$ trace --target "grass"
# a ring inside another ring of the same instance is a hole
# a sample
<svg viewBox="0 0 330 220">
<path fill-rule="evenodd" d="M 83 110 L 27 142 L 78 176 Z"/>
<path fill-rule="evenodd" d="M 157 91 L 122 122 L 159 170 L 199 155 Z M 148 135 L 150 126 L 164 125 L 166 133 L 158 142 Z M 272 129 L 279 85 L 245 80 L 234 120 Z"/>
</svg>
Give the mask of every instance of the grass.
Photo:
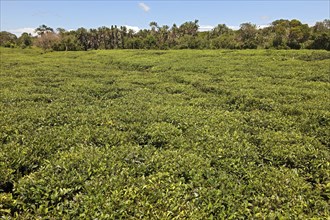
<svg viewBox="0 0 330 220">
<path fill-rule="evenodd" d="M 261 219 L 289 218 L 296 219 L 325 219 L 329 217 L 330 177 L 330 91 L 329 67 L 330 52 L 306 50 L 297 51 L 253 50 L 236 51 L 228 50 L 161 51 L 125 50 L 74 52 L 44 52 L 34 49 L 9 49 L 1 48 L 0 104 L 0 213 L 4 218 L 31 219 L 41 218 L 48 219 L 139 219 L 244 219 L 248 218 Z"/>
</svg>

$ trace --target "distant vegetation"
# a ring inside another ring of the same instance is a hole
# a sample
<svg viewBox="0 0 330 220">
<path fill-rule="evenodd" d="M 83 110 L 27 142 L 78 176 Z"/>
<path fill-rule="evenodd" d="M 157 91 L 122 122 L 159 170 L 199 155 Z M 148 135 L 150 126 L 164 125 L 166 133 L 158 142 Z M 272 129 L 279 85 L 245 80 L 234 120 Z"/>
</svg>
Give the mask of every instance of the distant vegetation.
<svg viewBox="0 0 330 220">
<path fill-rule="evenodd" d="M 9 219 L 209 219 L 328 219 L 330 215 L 330 87 L 329 70 L 330 52 L 311 50 L 166 50 L 111 50 L 46 53 L 40 49 L 17 49 L 1 48 L 0 98 L 0 218 Z M 173 43 L 173 47 L 184 44 L 182 39 L 201 40 L 209 36 L 213 45 L 224 37 L 247 39 L 239 44 L 250 45 L 250 36 L 241 31 L 252 26 L 244 25 L 240 31 L 216 34 L 223 26 L 208 33 L 182 33 L 182 28 L 178 28 L 181 36 L 174 41 L 158 39 L 162 34 L 172 32 L 154 25 L 151 31 L 143 31 L 120 39 L 119 29 L 103 29 L 113 33 L 102 37 L 119 36 L 94 42 L 90 36 L 98 36 L 102 29 L 89 31 L 82 29 L 71 32 L 63 31 L 57 34 L 47 31 L 32 41 L 48 45 L 48 35 L 58 40 L 58 48 L 66 49 L 117 48 L 139 39 L 145 45 L 148 41 L 151 48 L 156 48 Z M 278 37 L 276 42 L 286 48 L 290 45 L 302 45 L 309 41 L 292 41 L 270 31 L 278 25 L 254 32 L 258 38 L 266 30 Z M 293 35 L 294 30 L 314 30 L 303 26 L 283 28 Z M 194 22 L 184 25 L 191 25 L 197 30 Z M 56 48 L 51 40 L 49 45 Z"/>
<path fill-rule="evenodd" d="M 250 23 L 242 23 L 239 30 L 232 30 L 224 24 L 220 24 L 210 31 L 202 32 L 198 31 L 199 27 L 198 20 L 186 22 L 178 26 L 174 23 L 172 27 L 166 25 L 160 26 L 155 22 L 150 22 L 150 29 L 145 29 L 135 32 L 123 26 L 100 27 L 96 29 L 88 29 L 82 28 L 68 31 L 62 28 L 57 28 L 55 32 L 50 26 L 42 25 L 36 29 L 37 37 L 33 37 L 27 33 L 24 33 L 18 38 L 13 34 L 6 32 L 0 32 L 0 42 L 1 46 L 10 47 L 20 47 L 24 48 L 34 45 L 46 49 L 50 49 L 58 51 L 72 51 L 98 49 L 221 49 L 251 49 L 262 48 L 266 49 L 270 48 L 283 49 L 319 49 L 330 50 L 330 20 L 327 19 L 322 22 L 317 22 L 314 26 L 310 27 L 306 24 L 302 24 L 298 19 L 288 20 L 281 19 L 274 21 L 267 27 L 263 28 L 259 28 L 255 25 Z"/>
</svg>

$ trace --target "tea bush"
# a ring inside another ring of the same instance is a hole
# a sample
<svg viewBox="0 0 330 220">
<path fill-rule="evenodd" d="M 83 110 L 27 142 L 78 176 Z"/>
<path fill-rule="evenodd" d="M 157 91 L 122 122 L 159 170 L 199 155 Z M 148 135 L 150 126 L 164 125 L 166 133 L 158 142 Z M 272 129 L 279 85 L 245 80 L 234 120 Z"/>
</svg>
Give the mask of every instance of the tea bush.
<svg viewBox="0 0 330 220">
<path fill-rule="evenodd" d="M 330 215 L 330 127 L 330 105 L 329 52 L 308 50 L 293 51 L 259 50 L 234 51 L 230 50 L 183 50 L 177 51 L 129 50 L 58 52 L 45 52 L 35 49 L 21 49 L 0 48 L 1 55 L 0 98 L 0 215 L 4 219 L 271 219 L 327 219 Z"/>
</svg>

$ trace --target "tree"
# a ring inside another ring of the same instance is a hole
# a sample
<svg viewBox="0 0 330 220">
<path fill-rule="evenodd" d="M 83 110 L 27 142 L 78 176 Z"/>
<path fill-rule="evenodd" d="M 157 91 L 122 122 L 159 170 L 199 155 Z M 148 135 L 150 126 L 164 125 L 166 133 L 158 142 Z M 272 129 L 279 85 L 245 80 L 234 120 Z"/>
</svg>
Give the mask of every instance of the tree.
<svg viewBox="0 0 330 220">
<path fill-rule="evenodd" d="M 316 22 L 316 24 L 311 28 L 312 30 L 312 34 L 311 38 L 313 41 L 311 44 L 310 48 L 313 49 L 321 49 L 330 50 L 330 20 L 328 19 L 326 19 L 322 22 Z"/>
<path fill-rule="evenodd" d="M 273 34 L 272 29 L 272 28 L 273 27 L 269 26 L 258 30 L 257 40 L 258 44 L 258 46 L 265 49 L 269 49 L 269 48 L 273 47 L 274 32 Z"/>
<path fill-rule="evenodd" d="M 90 43 L 90 39 L 89 39 L 90 37 L 88 31 L 84 28 L 79 28 L 76 32 L 76 37 L 80 46 L 84 49 L 83 50 L 87 51 L 89 48 Z"/>
<path fill-rule="evenodd" d="M 276 48 L 281 49 L 287 48 L 287 46 L 286 44 L 288 40 L 289 30 L 290 26 L 290 22 L 289 20 L 279 19 L 281 20 L 276 20 L 272 22 L 271 28 L 273 33 L 274 33 L 272 45 Z"/>
<path fill-rule="evenodd" d="M 217 26 L 210 31 L 210 37 L 212 38 L 217 37 L 222 35 L 231 33 L 233 30 L 228 27 L 224 24 L 218 24 Z"/>
<path fill-rule="evenodd" d="M 176 24 L 173 24 L 170 30 L 169 29 L 168 44 L 170 48 L 172 48 L 176 46 L 177 45 L 177 41 L 179 36 L 179 29 Z"/>
<path fill-rule="evenodd" d="M 315 24 L 312 28 L 312 29 L 314 33 L 317 32 L 326 32 L 330 30 L 330 19 L 325 19 L 324 21 L 320 21 L 315 23 Z"/>
<path fill-rule="evenodd" d="M 159 27 L 157 23 L 158 22 L 153 21 L 152 22 L 151 21 L 149 25 L 151 28 L 151 30 L 154 34 L 158 28 L 159 30 Z"/>
<path fill-rule="evenodd" d="M 273 46 L 280 49 L 285 48 L 300 49 L 309 38 L 310 36 L 310 29 L 307 24 L 302 24 L 299 20 L 295 19 L 289 20 L 280 19 L 272 22 L 272 30 L 274 34 L 273 41 Z"/>
<path fill-rule="evenodd" d="M 35 33 L 39 34 L 38 35 L 38 37 L 35 42 L 36 46 L 43 48 L 44 50 L 52 48 L 54 44 L 57 44 L 59 40 L 59 36 L 54 32 L 53 28 L 49 27 L 44 24 L 35 29 Z"/>
<path fill-rule="evenodd" d="M 52 32 L 53 34 L 54 32 L 53 28 L 49 27 L 44 24 L 42 25 L 41 25 L 37 28 L 35 29 L 35 33 L 36 33 L 40 36 L 46 33 Z"/>
<path fill-rule="evenodd" d="M 16 43 L 17 39 L 17 36 L 14 34 L 4 31 L 0 32 L 0 46 L 9 47 L 14 47 Z"/>
<path fill-rule="evenodd" d="M 200 21 L 196 20 L 193 22 L 191 21 L 183 23 L 179 28 L 179 32 L 181 35 L 182 36 L 186 35 L 197 36 L 198 29 L 199 27 L 198 22 Z"/>
<path fill-rule="evenodd" d="M 311 49 L 324 49 L 330 51 L 330 33 L 323 33 L 321 34 L 316 36 L 311 46 Z"/>
<path fill-rule="evenodd" d="M 310 30 L 307 24 L 303 24 L 298 20 L 294 19 L 289 22 L 290 27 L 289 30 L 288 40 L 287 44 L 290 48 L 295 49 L 300 49 L 303 43 L 309 39 L 310 34 Z"/>
<path fill-rule="evenodd" d="M 58 41 L 56 43 L 52 45 L 52 49 L 58 51 L 72 51 L 81 50 L 81 48 L 79 45 L 78 40 L 76 36 L 76 32 L 74 31 L 66 31 L 65 29 L 61 28 L 57 28 L 57 32 L 58 32 L 57 36 L 59 37 Z"/>
<path fill-rule="evenodd" d="M 160 50 L 161 49 L 166 49 L 168 46 L 167 42 L 169 37 L 169 26 L 165 25 L 164 25 L 160 28 L 159 29 L 159 42 L 158 42 Z"/>
<path fill-rule="evenodd" d="M 235 49 L 237 44 L 236 39 L 235 41 L 235 36 L 231 34 L 224 34 L 220 36 L 211 40 L 211 48 L 214 49 Z"/>
<path fill-rule="evenodd" d="M 178 41 L 178 48 L 181 49 L 196 49 L 200 48 L 201 43 L 199 39 L 191 35 L 185 35 L 181 37 L 180 37 Z"/>
<path fill-rule="evenodd" d="M 132 38 L 128 39 L 127 39 L 125 43 L 125 48 L 130 49 L 142 49 L 143 47 L 143 43 L 141 39 L 137 37 Z"/>
<path fill-rule="evenodd" d="M 123 49 L 125 48 L 125 39 L 127 36 L 127 27 L 125 26 L 121 26 L 120 29 L 121 43 L 120 48 Z"/>
<path fill-rule="evenodd" d="M 239 34 L 239 39 L 241 42 L 241 48 L 246 49 L 256 49 L 258 45 L 257 42 L 257 35 L 258 31 L 256 26 L 255 24 L 247 23 L 242 23 L 238 32 Z"/>
<path fill-rule="evenodd" d="M 17 42 L 18 40 L 18 44 L 21 48 L 25 49 L 23 48 L 30 47 L 32 44 L 32 38 L 31 34 L 29 34 L 25 32 L 18 38 Z"/>
<path fill-rule="evenodd" d="M 101 39 L 101 35 L 100 31 L 99 31 L 96 29 L 90 29 L 88 33 L 89 45 L 89 46 L 91 49 L 95 49 L 95 50 L 99 48 L 100 47 Z"/>
<path fill-rule="evenodd" d="M 53 48 L 53 46 L 59 43 L 60 39 L 58 35 L 52 32 L 46 32 L 44 33 L 36 39 L 35 43 L 36 45 L 37 46 L 45 50 Z"/>
<path fill-rule="evenodd" d="M 60 27 L 56 29 L 57 33 L 61 34 L 65 34 L 67 32 L 64 28 L 60 28 Z"/>
<path fill-rule="evenodd" d="M 113 25 L 109 27 L 104 26 L 90 29 L 80 28 L 75 31 L 69 32 L 62 28 L 57 28 L 55 33 L 52 28 L 45 25 L 41 25 L 34 31 L 39 34 L 34 44 L 45 49 L 51 48 L 55 50 L 75 50 L 131 48 L 138 49 L 158 49 L 179 48 L 202 49 L 212 48 L 215 49 L 224 48 L 235 49 L 275 48 L 282 49 L 298 49 L 303 48 L 324 49 L 329 50 L 330 23 L 329 19 L 319 22 L 310 28 L 307 24 L 303 24 L 297 19 L 288 20 L 284 19 L 280 19 L 272 22 L 269 27 L 258 29 L 255 24 L 247 23 L 241 24 L 239 30 L 235 31 L 231 29 L 224 24 L 219 24 L 210 31 L 204 32 L 199 32 L 199 27 L 198 20 L 184 22 L 179 27 L 175 24 L 171 27 L 164 25 L 160 25 L 154 21 L 150 22 L 150 28 L 140 30 L 136 33 L 132 30 L 122 26 Z M 7 32 L 1 32 L 0 39 L 1 45 L 12 47 L 19 45 L 24 48 L 30 45 L 33 39 L 32 36 L 25 33 L 17 40 L 16 36 Z"/>
</svg>

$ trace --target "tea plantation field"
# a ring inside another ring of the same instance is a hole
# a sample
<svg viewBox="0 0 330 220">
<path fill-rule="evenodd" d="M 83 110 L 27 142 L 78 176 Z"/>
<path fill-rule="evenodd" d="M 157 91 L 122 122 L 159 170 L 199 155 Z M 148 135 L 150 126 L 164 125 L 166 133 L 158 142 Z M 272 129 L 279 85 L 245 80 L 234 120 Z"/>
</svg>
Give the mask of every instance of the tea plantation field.
<svg viewBox="0 0 330 220">
<path fill-rule="evenodd" d="M 306 50 L 296 51 L 257 50 L 232 51 L 228 50 L 199 50 L 163 51 L 125 50 L 74 52 L 44 52 L 34 49 L 1 49 L 0 97 L 0 215 L 4 219 L 330 219 L 330 52 Z"/>
</svg>

